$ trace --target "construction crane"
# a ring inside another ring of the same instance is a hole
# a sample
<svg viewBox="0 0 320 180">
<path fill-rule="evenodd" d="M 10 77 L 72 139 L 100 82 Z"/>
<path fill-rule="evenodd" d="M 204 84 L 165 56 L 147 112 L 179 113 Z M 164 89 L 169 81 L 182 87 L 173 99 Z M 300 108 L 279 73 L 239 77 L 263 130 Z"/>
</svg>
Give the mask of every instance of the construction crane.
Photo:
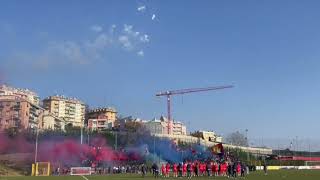
<svg viewBox="0 0 320 180">
<path fill-rule="evenodd" d="M 232 85 L 229 85 L 225 86 L 217 86 L 213 87 L 199 88 L 192 88 L 188 89 L 174 90 L 157 93 L 156 96 L 160 97 L 161 96 L 166 96 L 167 98 L 167 109 L 168 127 L 168 134 L 171 134 L 172 125 L 171 106 L 171 96 L 174 95 L 180 95 L 190 93 L 200 92 L 207 91 L 219 90 L 229 88 L 233 88 L 233 86 Z"/>
</svg>

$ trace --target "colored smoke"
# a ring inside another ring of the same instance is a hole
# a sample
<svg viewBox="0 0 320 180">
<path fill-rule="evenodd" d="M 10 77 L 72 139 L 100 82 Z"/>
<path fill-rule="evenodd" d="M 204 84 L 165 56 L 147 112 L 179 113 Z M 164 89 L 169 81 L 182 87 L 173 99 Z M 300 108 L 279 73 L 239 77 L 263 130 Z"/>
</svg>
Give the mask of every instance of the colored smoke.
<svg viewBox="0 0 320 180">
<path fill-rule="evenodd" d="M 19 134 L 13 137 L 9 137 L 9 136 L 3 133 L 0 133 L 0 154 L 5 154 L 18 153 L 22 153 L 33 152 L 34 146 L 30 143 L 28 142 L 26 136 L 25 138 L 25 134 Z"/>
<path fill-rule="evenodd" d="M 93 162 L 99 162 L 97 161 L 107 162 L 111 162 L 117 160 L 126 160 L 126 156 L 121 153 L 118 153 L 107 146 L 104 140 L 100 138 L 95 138 L 93 143 L 90 146 L 86 144 L 79 144 L 78 140 L 68 139 L 58 142 L 53 140 L 42 142 L 39 148 L 39 160 L 42 161 L 58 162 L 67 165 L 78 165 L 82 164 L 86 161 L 89 160 Z"/>
<path fill-rule="evenodd" d="M 174 141 L 166 138 L 155 137 L 148 132 L 145 128 L 141 127 L 135 133 L 131 133 L 130 136 L 135 143 L 128 145 L 128 135 L 119 136 L 119 142 L 124 142 L 122 145 L 125 149 L 130 150 L 134 150 L 143 160 L 160 162 L 158 161 L 175 162 L 175 163 L 182 162 L 188 160 L 193 160 L 198 159 L 205 160 L 211 158 L 215 158 L 207 147 L 205 147 L 196 143 L 194 144 L 190 144 L 182 146 L 178 144 Z"/>
<path fill-rule="evenodd" d="M 160 161 L 172 162 L 176 163 L 193 160 L 206 160 L 211 158 L 215 158 L 209 150 L 208 148 L 201 145 L 195 144 L 189 144 L 182 147 L 177 144 L 173 141 L 168 139 L 156 138 L 152 138 L 154 139 L 148 142 L 148 146 L 152 156 L 156 159 L 160 159 Z"/>
<path fill-rule="evenodd" d="M 180 146 L 175 142 L 169 139 L 154 137 L 147 132 L 139 131 L 140 134 L 130 134 L 129 136 L 134 143 L 128 144 L 128 134 L 124 136 L 120 135 L 118 137 L 118 141 L 123 143 L 119 143 L 117 152 L 113 147 L 108 144 L 105 138 L 98 135 L 91 137 L 90 141 L 90 145 L 86 144 L 80 144 L 80 137 L 69 137 L 58 135 L 54 135 L 40 136 L 38 146 L 38 161 L 48 161 L 53 163 L 57 163 L 62 166 L 89 166 L 93 163 L 103 165 L 113 165 L 130 162 L 142 163 L 148 161 L 156 162 L 163 161 L 174 163 L 182 162 L 186 160 L 195 160 L 213 158 L 213 156 L 207 148 L 197 144 L 191 144 Z M 28 162 L 33 161 L 35 149 L 35 142 L 34 135 L 26 133 L 15 134 L 14 136 L 8 136 L 3 133 L 0 136 L 0 154 L 28 153 L 33 157 L 29 157 Z"/>
<path fill-rule="evenodd" d="M 109 147 L 106 142 L 103 138 L 97 137 L 93 138 L 90 144 L 90 146 L 86 144 L 80 144 L 80 140 L 73 138 L 50 137 L 50 140 L 39 140 L 38 147 L 38 156 L 37 161 L 48 161 L 54 163 L 58 163 L 62 165 L 73 166 L 78 166 L 82 165 L 86 162 L 89 166 L 92 162 L 96 162 L 109 163 L 118 162 L 130 160 L 126 154 L 122 152 L 116 151 Z M 0 133 L 0 154 L 28 153 L 33 157 L 29 157 L 26 163 L 30 163 L 33 159 L 35 151 L 35 139 L 28 139 L 26 134 L 23 133 L 12 136 L 9 136 L 4 133 Z"/>
</svg>

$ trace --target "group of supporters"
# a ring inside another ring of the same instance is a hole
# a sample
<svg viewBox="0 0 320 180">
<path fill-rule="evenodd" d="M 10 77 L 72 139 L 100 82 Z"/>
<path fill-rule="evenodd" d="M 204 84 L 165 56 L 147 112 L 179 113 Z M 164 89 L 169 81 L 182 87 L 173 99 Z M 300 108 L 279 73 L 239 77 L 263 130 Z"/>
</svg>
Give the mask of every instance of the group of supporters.
<svg viewBox="0 0 320 180">
<path fill-rule="evenodd" d="M 172 164 L 166 163 L 167 164 L 162 164 L 160 168 L 159 168 L 157 164 L 152 164 L 152 169 L 154 177 L 160 177 L 158 176 L 167 177 L 186 177 L 188 178 L 202 176 L 220 176 L 237 177 L 239 176 L 244 177 L 248 172 L 249 174 L 249 167 L 244 164 L 240 162 L 224 162 L 220 163 L 212 161 L 204 162 L 195 161 L 195 162 L 176 163 Z M 145 175 L 144 165 L 143 167 L 142 165 L 142 174 Z"/>
</svg>

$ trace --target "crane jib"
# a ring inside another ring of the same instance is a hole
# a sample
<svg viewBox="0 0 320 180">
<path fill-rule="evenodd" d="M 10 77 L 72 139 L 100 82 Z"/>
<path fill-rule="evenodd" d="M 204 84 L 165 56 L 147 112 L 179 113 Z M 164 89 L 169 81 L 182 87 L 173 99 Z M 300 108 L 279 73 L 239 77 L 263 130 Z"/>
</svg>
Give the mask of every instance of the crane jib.
<svg viewBox="0 0 320 180">
<path fill-rule="evenodd" d="M 171 134 L 172 132 L 172 124 L 171 107 L 171 95 L 187 94 L 188 93 L 201 92 L 205 91 L 218 90 L 229 88 L 233 88 L 235 86 L 231 85 L 227 85 L 229 86 L 218 86 L 214 87 L 200 88 L 196 88 L 186 89 L 176 90 L 160 92 L 161 93 L 156 94 L 156 96 L 167 96 L 167 107 L 168 129 L 168 134 Z"/>
</svg>

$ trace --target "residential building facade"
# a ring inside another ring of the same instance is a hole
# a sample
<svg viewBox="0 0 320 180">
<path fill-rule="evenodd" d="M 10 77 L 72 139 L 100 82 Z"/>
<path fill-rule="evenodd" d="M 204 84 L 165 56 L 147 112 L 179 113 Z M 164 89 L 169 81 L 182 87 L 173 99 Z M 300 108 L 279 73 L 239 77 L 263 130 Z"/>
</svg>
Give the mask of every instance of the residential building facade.
<svg viewBox="0 0 320 180">
<path fill-rule="evenodd" d="M 26 99 L 20 97 L 15 95 L 0 95 L 0 131 L 2 131 L 9 128 L 26 129 L 35 129 L 40 128 L 39 126 L 39 122 L 41 121 L 43 114 L 43 109 L 39 106 L 32 103 Z"/>
<path fill-rule="evenodd" d="M 91 130 L 97 130 L 110 129 L 114 127 L 115 126 L 115 122 L 117 118 L 117 113 L 116 109 L 108 107 L 106 108 L 98 108 L 90 110 L 87 112 L 87 116 L 88 120 L 87 119 L 88 127 Z"/>
<path fill-rule="evenodd" d="M 101 131 L 107 129 L 112 129 L 110 128 L 114 127 L 114 122 L 111 121 L 107 119 L 89 119 L 88 122 L 88 128 L 93 131 Z"/>
<path fill-rule="evenodd" d="M 74 126 L 81 127 L 84 125 L 85 115 L 85 108 L 86 108 L 85 104 L 81 101 L 74 98 L 70 98 L 62 96 L 51 96 L 43 100 L 43 107 L 55 116 L 59 118 L 64 119 L 66 124 L 71 124 Z"/>
<path fill-rule="evenodd" d="M 60 130 L 63 131 L 65 130 L 65 124 L 66 126 L 65 120 L 54 115 L 47 110 L 45 110 L 43 114 L 42 119 L 40 125 L 41 123 L 41 129 Z"/>
<path fill-rule="evenodd" d="M 117 116 L 117 112 L 115 108 L 107 107 L 105 108 L 97 108 L 89 110 L 87 114 L 88 119 L 103 119 L 103 118 L 107 119 L 111 121 L 115 121 Z"/>
<path fill-rule="evenodd" d="M 39 106 L 40 104 L 40 99 L 38 95 L 34 92 L 28 89 L 16 88 L 5 85 L 0 85 L 0 96 L 14 95 L 15 96 L 25 99 L 31 103 Z"/>
<path fill-rule="evenodd" d="M 161 134 L 180 135 L 185 135 L 187 134 L 187 130 L 185 125 L 181 122 L 177 121 L 175 122 L 171 122 L 171 132 L 168 133 L 168 127 L 170 122 L 169 122 L 167 118 L 163 117 L 162 116 L 159 120 L 157 119 L 156 118 L 150 121 L 144 123 L 145 127 L 149 130 L 151 134 Z"/>
</svg>

